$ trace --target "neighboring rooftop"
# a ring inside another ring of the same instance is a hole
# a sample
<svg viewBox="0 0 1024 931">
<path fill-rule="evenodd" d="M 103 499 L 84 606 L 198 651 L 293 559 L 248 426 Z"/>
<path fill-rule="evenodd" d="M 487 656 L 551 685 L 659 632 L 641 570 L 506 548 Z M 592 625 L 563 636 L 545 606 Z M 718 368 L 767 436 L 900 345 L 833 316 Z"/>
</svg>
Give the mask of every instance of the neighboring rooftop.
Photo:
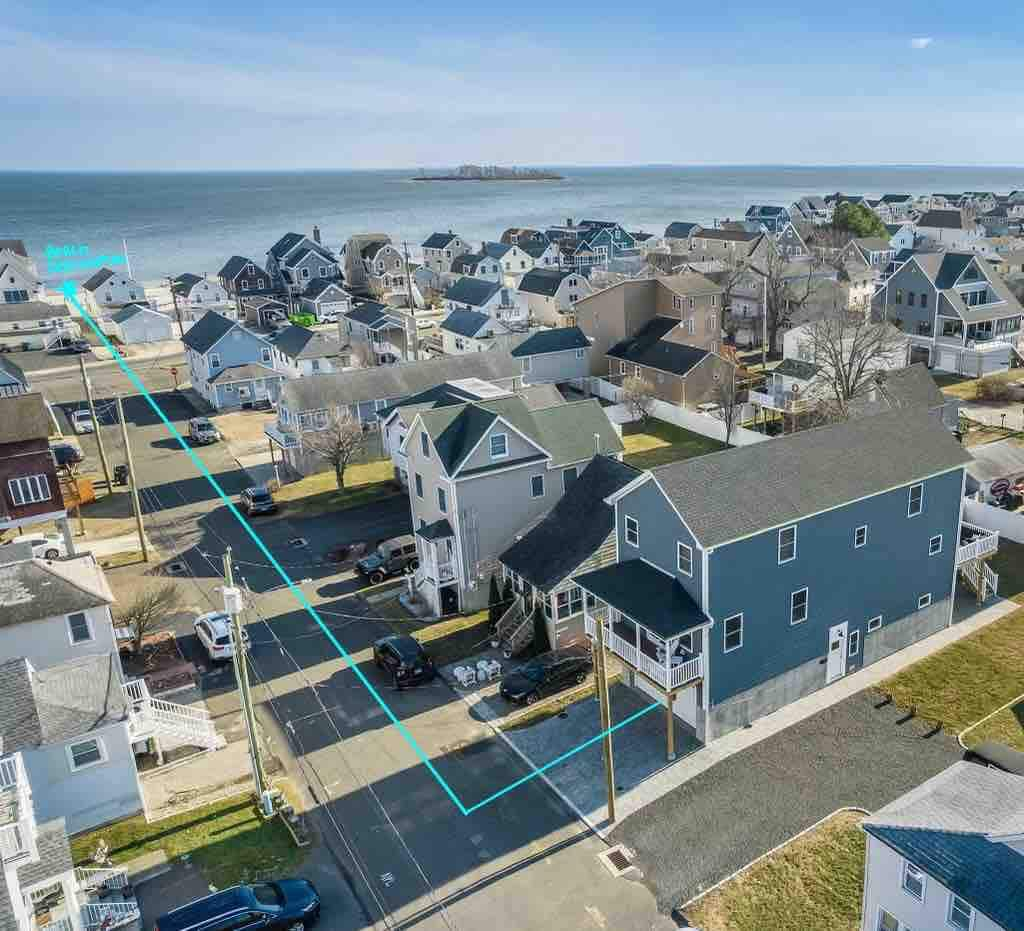
<svg viewBox="0 0 1024 931">
<path fill-rule="evenodd" d="M 421 244 L 422 248 L 443 249 L 447 247 L 457 236 L 451 230 L 446 233 L 436 232 L 432 234 Z"/>
<path fill-rule="evenodd" d="M 968 449 L 973 461 L 968 463 L 967 470 L 972 477 L 980 482 L 987 482 L 1001 478 L 1016 478 L 1024 475 L 1024 448 L 1012 438 L 977 445 Z"/>
<path fill-rule="evenodd" d="M 973 221 L 969 221 L 962 210 L 934 209 L 925 212 L 917 222 L 918 227 L 934 228 L 956 230 L 965 230 L 973 226 Z"/>
<path fill-rule="evenodd" d="M 290 325 L 279 330 L 274 342 L 274 347 L 284 355 L 294 360 L 315 359 L 338 356 L 342 347 L 339 340 L 297 325 Z"/>
<path fill-rule="evenodd" d="M 541 268 L 536 268 L 531 270 L 524 275 L 518 287 L 518 291 L 549 296 L 554 296 L 562 282 L 568 277 L 579 274 L 579 271 Z"/>
<path fill-rule="evenodd" d="M 0 251 L 8 250 L 21 257 L 28 258 L 28 254 L 23 240 L 19 239 L 0 239 Z"/>
<path fill-rule="evenodd" d="M 664 339 L 679 324 L 678 320 L 657 316 L 649 321 L 634 335 L 612 346 L 606 353 L 610 357 L 684 377 L 691 369 L 710 355 L 707 350 Z"/>
<path fill-rule="evenodd" d="M 266 278 L 268 273 L 257 263 L 246 257 L 235 255 L 228 259 L 218 273 L 218 277 L 231 280 L 237 277 L 245 268 L 248 264 L 254 266 L 255 273 Z"/>
<path fill-rule="evenodd" d="M 120 324 L 141 313 L 151 313 L 169 319 L 167 315 L 154 310 L 147 305 L 136 303 L 131 303 L 123 307 L 111 315 L 110 319 L 114 322 Z"/>
<path fill-rule="evenodd" d="M 590 342 L 581 329 L 576 326 L 542 329 L 534 333 L 512 350 L 512 356 L 520 357 L 585 349 L 589 348 Z"/>
<path fill-rule="evenodd" d="M 113 276 L 114 272 L 110 269 L 106 267 L 101 267 L 81 285 L 82 291 L 94 292 Z"/>
<path fill-rule="evenodd" d="M 459 279 L 450 286 L 445 294 L 446 299 L 455 303 L 464 304 L 472 306 L 483 306 L 497 294 L 502 288 L 501 284 L 467 276 Z"/>
<path fill-rule="evenodd" d="M 496 323 L 490 315 L 470 310 L 453 310 L 445 319 L 439 328 L 455 334 L 466 337 L 474 337 L 483 329 L 489 325 L 497 325 L 504 331 L 504 326 Z"/>
<path fill-rule="evenodd" d="M 54 560 L 48 560 L 32 557 L 30 548 L 20 548 L 16 541 L 0 548 L 0 627 L 9 627 L 24 623 L 61 616 L 113 603 L 114 598 L 104 574 L 91 554 Z"/>
<path fill-rule="evenodd" d="M 49 413 L 42 395 L 35 392 L 0 397 L 0 421 L 5 425 L 0 437 L 0 443 L 17 443 L 35 440 L 46 440 L 49 436 L 51 424 Z"/>
<path fill-rule="evenodd" d="M 181 338 L 182 343 L 187 347 L 201 354 L 205 354 L 213 346 L 228 332 L 238 324 L 221 314 L 211 310 L 205 313 Z"/>
<path fill-rule="evenodd" d="M 271 367 L 255 362 L 224 367 L 208 379 L 210 384 L 231 384 L 255 379 L 272 378 L 284 378 L 285 376 Z"/>
<path fill-rule="evenodd" d="M 67 307 L 39 301 L 26 301 L 24 302 L 0 304 L 0 323 L 14 323 L 28 321 L 38 321 L 71 316 Z"/>
<path fill-rule="evenodd" d="M 966 465 L 972 459 L 947 430 L 933 418 L 922 417 L 918 408 L 893 411 L 809 430 L 749 446 L 730 449 L 655 468 L 651 471 L 703 547 L 715 546 L 796 521 L 810 515 Z M 737 506 L 737 502 L 756 502 L 755 506 Z M 713 486 L 715 494 L 706 493 Z"/>
</svg>

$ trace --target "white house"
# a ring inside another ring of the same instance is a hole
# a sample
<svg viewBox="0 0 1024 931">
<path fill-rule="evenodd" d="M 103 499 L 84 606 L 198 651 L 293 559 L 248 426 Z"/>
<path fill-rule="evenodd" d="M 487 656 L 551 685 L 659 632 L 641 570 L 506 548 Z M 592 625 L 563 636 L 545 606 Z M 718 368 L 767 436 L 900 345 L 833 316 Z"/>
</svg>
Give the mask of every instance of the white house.
<svg viewBox="0 0 1024 931">
<path fill-rule="evenodd" d="M 348 366 L 349 353 L 344 351 L 341 342 L 336 338 L 295 325 L 290 325 L 279 330 L 273 342 L 273 352 L 276 368 L 291 377 L 299 377 L 339 371 Z"/>
<path fill-rule="evenodd" d="M 592 294 L 594 290 L 585 276 L 578 271 L 569 270 L 534 268 L 523 277 L 516 292 L 516 299 L 520 308 L 519 319 L 528 319 L 532 322 L 554 326 L 571 326 L 576 324 L 574 304 L 579 300 Z"/>
<path fill-rule="evenodd" d="M 961 209 L 933 209 L 925 212 L 917 221 L 917 232 L 920 237 L 934 244 L 941 245 L 952 250 L 969 251 L 974 242 L 985 235 L 985 229 Z"/>
<path fill-rule="evenodd" d="M 1024 786 L 1024 778 L 971 762 L 960 761 L 877 811 L 863 822 L 866 844 L 861 931 L 1016 931 L 1024 927 Z"/>
<path fill-rule="evenodd" d="M 913 249 L 916 235 L 914 223 L 906 222 L 886 224 L 886 229 L 889 235 L 889 242 L 892 247 L 897 253 L 906 249 Z"/>
<path fill-rule="evenodd" d="M 86 306 L 95 317 L 108 316 L 111 312 L 130 303 L 145 302 L 146 298 L 144 287 L 125 272 L 116 272 L 103 266 L 81 285 Z"/>
<path fill-rule="evenodd" d="M 189 273 L 183 273 L 172 280 L 171 287 L 172 297 L 178 312 L 184 321 L 193 322 L 201 317 L 210 308 L 234 317 L 235 304 L 220 281 Z"/>
<path fill-rule="evenodd" d="M 45 288 L 39 277 L 35 264 L 28 256 L 21 241 L 0 241 L 0 303 L 16 303 L 43 299 L 45 295 Z"/>
<path fill-rule="evenodd" d="M 450 355 L 487 351 L 498 346 L 504 346 L 507 341 L 501 338 L 508 336 L 510 332 L 509 328 L 494 316 L 471 310 L 455 310 L 450 313 L 440 326 L 443 352 Z"/>
<path fill-rule="evenodd" d="M 174 338 L 174 328 L 172 318 L 143 304 L 129 304 L 113 313 L 110 318 L 114 333 L 124 344 L 144 343 L 170 340 Z"/>
<path fill-rule="evenodd" d="M 522 309 L 515 299 L 510 289 L 496 282 L 484 281 L 467 276 L 459 279 L 450 286 L 445 295 L 446 310 L 450 313 L 457 310 L 469 310 L 491 316 L 504 323 L 515 322 L 525 319 Z"/>
<path fill-rule="evenodd" d="M 452 263 L 459 256 L 472 251 L 468 243 L 460 236 L 450 230 L 446 233 L 434 233 L 425 240 L 421 245 L 423 252 L 423 261 L 425 266 L 440 274 L 452 271 Z"/>
</svg>

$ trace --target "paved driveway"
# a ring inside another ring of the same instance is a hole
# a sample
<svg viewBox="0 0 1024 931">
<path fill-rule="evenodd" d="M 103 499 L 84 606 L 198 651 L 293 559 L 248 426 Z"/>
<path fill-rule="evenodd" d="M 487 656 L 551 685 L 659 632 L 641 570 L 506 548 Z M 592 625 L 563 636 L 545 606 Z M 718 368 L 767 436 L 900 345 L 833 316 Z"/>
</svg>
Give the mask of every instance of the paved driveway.
<svg viewBox="0 0 1024 931">
<path fill-rule="evenodd" d="M 674 908 L 841 806 L 858 806 L 872 812 L 948 766 L 962 755 L 954 738 L 932 730 L 866 690 L 719 763 L 626 819 L 612 833 L 612 842 L 623 842 L 638 853 L 637 861 L 662 910 Z"/>
</svg>

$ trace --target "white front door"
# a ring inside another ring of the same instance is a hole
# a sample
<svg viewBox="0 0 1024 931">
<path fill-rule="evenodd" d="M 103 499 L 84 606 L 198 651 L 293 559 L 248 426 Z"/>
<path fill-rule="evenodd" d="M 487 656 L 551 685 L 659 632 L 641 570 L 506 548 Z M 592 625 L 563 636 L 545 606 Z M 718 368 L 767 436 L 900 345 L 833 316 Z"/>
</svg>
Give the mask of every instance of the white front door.
<svg viewBox="0 0 1024 931">
<path fill-rule="evenodd" d="M 826 684 L 831 682 L 845 675 L 846 669 L 847 639 L 847 622 L 830 627 L 828 642 Z"/>
<path fill-rule="evenodd" d="M 266 398 L 267 394 L 266 381 L 260 380 L 253 382 L 254 386 L 255 398 L 258 400 Z"/>
</svg>

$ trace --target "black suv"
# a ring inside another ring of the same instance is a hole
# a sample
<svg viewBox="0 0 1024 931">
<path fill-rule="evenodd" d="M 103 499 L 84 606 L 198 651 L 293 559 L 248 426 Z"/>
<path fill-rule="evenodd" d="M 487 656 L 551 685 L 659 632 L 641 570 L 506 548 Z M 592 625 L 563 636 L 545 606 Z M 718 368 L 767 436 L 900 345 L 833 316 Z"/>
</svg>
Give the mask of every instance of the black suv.
<svg viewBox="0 0 1024 931">
<path fill-rule="evenodd" d="M 585 681 L 592 667 L 592 661 L 588 650 L 584 647 L 569 647 L 540 655 L 503 677 L 500 686 L 500 694 L 507 700 L 521 704 L 532 704 L 541 698 Z"/>
<path fill-rule="evenodd" d="M 302 931 L 311 927 L 319 919 L 321 904 L 319 895 L 313 884 L 304 879 L 286 879 L 236 886 L 204 897 L 159 916 L 153 931 Z"/>
<path fill-rule="evenodd" d="M 243 511 L 248 515 L 263 514 L 276 512 L 277 506 L 270 491 L 265 486 L 254 486 L 244 490 L 239 498 Z"/>
<path fill-rule="evenodd" d="M 374 661 L 378 668 L 391 672 L 396 689 L 432 680 L 436 674 L 434 662 L 424 651 L 420 643 L 410 636 L 390 635 L 375 641 L 373 648 Z"/>
<path fill-rule="evenodd" d="M 378 584 L 391 577 L 399 575 L 418 567 L 417 549 L 414 535 L 404 535 L 381 542 L 373 552 L 359 560 L 355 567 L 358 573 L 365 577 L 372 584 Z"/>
</svg>

